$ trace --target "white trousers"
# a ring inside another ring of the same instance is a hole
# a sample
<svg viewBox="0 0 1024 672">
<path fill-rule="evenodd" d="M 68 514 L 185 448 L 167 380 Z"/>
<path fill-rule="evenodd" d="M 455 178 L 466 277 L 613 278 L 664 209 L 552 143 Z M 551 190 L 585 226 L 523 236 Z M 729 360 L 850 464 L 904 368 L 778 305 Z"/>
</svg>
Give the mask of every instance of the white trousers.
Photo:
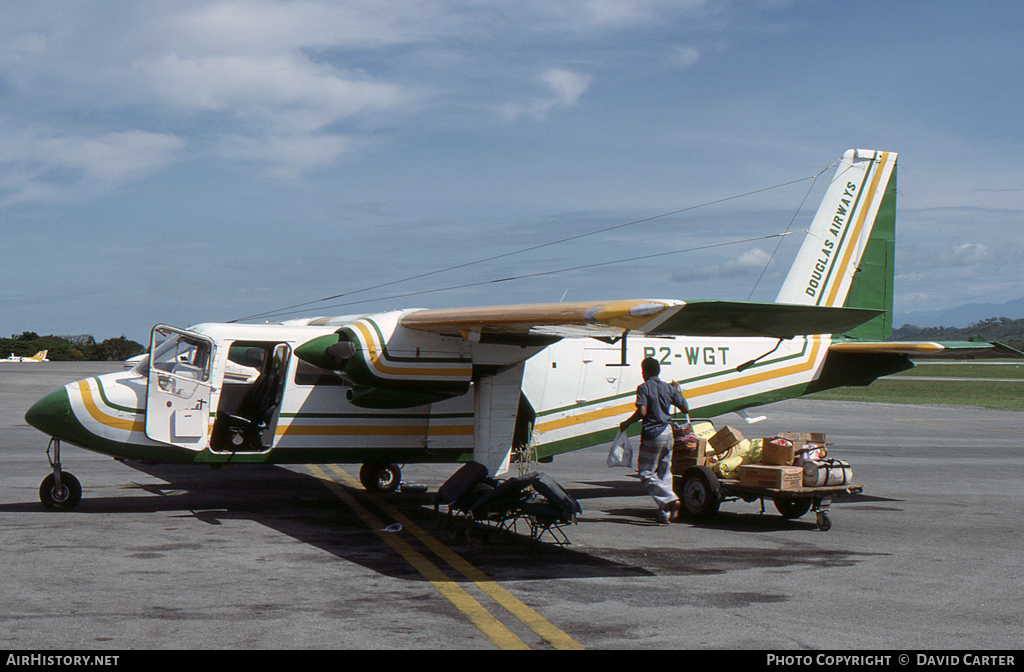
<svg viewBox="0 0 1024 672">
<path fill-rule="evenodd" d="M 659 436 L 654 439 L 642 438 L 638 456 L 638 465 L 639 475 L 645 489 L 656 501 L 660 509 L 664 510 L 670 504 L 678 499 L 672 488 L 671 460 L 673 441 L 672 429 L 669 425 Z"/>
</svg>

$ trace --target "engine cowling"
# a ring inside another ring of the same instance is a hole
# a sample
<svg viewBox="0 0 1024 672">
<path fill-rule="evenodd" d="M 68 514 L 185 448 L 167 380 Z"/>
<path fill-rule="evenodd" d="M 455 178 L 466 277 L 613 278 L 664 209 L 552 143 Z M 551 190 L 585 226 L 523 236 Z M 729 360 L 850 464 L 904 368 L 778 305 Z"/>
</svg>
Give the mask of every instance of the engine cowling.
<svg viewBox="0 0 1024 672">
<path fill-rule="evenodd" d="M 401 408 L 431 403 L 469 392 L 473 372 L 472 359 L 461 340 L 407 329 L 398 324 L 399 312 L 369 316 L 345 325 L 334 333 L 313 339 L 296 348 L 295 355 L 311 365 L 336 371 L 355 384 L 347 396 L 354 405 L 371 408 Z"/>
</svg>

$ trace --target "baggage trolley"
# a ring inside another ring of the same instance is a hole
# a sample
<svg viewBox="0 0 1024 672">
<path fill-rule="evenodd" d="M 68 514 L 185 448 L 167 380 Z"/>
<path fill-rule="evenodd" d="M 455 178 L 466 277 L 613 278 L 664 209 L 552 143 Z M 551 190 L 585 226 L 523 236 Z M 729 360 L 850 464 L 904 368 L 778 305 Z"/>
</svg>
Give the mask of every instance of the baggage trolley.
<svg viewBox="0 0 1024 672">
<path fill-rule="evenodd" d="M 771 499 L 779 512 L 784 518 L 791 519 L 799 518 L 812 509 L 816 512 L 816 520 L 819 530 L 826 531 L 832 527 L 830 505 L 834 499 L 862 492 L 863 484 L 852 484 L 781 489 L 744 485 L 734 479 L 721 479 L 707 466 L 694 466 L 685 470 L 683 474 L 674 476 L 674 488 L 682 503 L 682 510 L 693 520 L 708 520 L 718 514 L 720 503 L 743 499 L 746 503 L 761 499 L 761 513 L 765 512 L 764 499 Z"/>
</svg>

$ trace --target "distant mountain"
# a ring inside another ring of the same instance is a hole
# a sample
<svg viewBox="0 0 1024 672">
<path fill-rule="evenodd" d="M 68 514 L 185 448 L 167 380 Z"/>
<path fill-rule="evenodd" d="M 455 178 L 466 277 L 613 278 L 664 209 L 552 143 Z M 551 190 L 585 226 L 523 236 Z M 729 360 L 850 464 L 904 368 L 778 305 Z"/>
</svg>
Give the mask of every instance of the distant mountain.
<svg viewBox="0 0 1024 672">
<path fill-rule="evenodd" d="M 1024 318 L 1024 297 L 1000 304 L 980 303 L 965 304 L 955 308 L 932 311 L 919 311 L 903 313 L 895 313 L 894 318 L 894 326 L 913 325 L 919 327 L 951 327 L 962 328 L 993 317 L 1005 317 L 1011 319 L 1017 319 Z"/>
</svg>

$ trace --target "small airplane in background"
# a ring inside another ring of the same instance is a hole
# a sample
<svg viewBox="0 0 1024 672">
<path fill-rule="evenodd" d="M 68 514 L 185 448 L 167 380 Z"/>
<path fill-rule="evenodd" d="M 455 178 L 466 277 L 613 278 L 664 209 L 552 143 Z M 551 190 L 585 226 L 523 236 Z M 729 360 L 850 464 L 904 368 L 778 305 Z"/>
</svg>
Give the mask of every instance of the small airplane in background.
<svg viewBox="0 0 1024 672">
<path fill-rule="evenodd" d="M 0 362 L 19 362 L 23 363 L 34 362 L 49 362 L 50 360 L 46 356 L 49 350 L 42 350 L 30 357 L 23 357 L 15 356 L 12 352 L 6 359 L 0 359 Z"/>
<path fill-rule="evenodd" d="M 309 318 L 270 324 L 203 324 L 184 329 L 158 324 L 152 331 L 149 353 L 128 370 L 73 382 L 46 395 L 28 410 L 25 421 L 53 438 L 52 471 L 40 486 L 40 500 L 51 510 L 72 510 L 81 499 L 81 484 L 60 466 L 60 443 L 65 442 L 124 460 L 221 466 L 233 464 L 361 463 L 360 480 L 368 489 L 390 491 L 401 483 L 400 463 L 477 461 L 496 476 L 508 469 L 513 451 L 529 448 L 541 463 L 563 453 L 610 441 L 633 408 L 642 358 L 658 358 L 664 380 L 680 384 L 695 417 L 713 417 L 745 409 L 839 386 L 869 384 L 877 378 L 914 367 L 909 357 L 1024 357 L 1023 353 L 992 342 L 890 342 L 893 293 L 896 207 L 896 153 L 853 149 L 844 154 L 775 303 L 740 301 L 623 300 L 465 308 L 397 310 L 371 314 Z"/>
</svg>

